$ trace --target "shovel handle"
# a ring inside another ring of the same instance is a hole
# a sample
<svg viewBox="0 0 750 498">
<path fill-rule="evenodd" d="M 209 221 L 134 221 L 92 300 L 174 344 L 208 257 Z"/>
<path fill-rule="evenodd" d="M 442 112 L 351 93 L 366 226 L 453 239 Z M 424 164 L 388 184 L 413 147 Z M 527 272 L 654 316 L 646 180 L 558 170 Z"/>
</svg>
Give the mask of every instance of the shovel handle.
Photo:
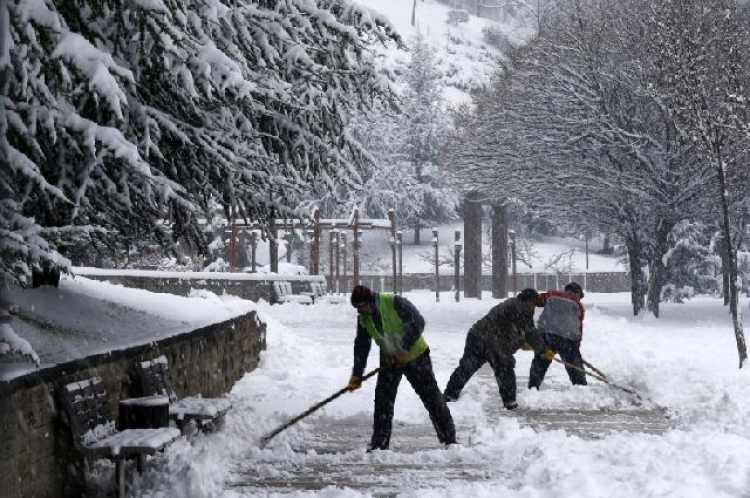
<svg viewBox="0 0 750 498">
<path fill-rule="evenodd" d="M 261 441 L 261 449 L 274 437 L 289 427 L 297 423 L 311 414 L 342 395 L 350 391 L 351 390 L 347 386 L 334 393 L 328 397 L 312 406 L 303 412 L 263 437 Z M 375 375 L 381 370 L 380 366 L 362 377 L 362 382 L 363 382 Z"/>
<path fill-rule="evenodd" d="M 616 384 L 611 381 L 597 371 L 599 373 L 593 373 L 586 370 L 582 368 L 577 365 L 569 363 L 555 357 L 554 356 L 553 360 L 564 365 L 564 366 L 583 372 L 583 373 L 608 384 L 613 387 L 621 390 L 636 397 L 639 401 L 643 401 L 641 397 L 638 393 L 633 390 Z"/>
</svg>

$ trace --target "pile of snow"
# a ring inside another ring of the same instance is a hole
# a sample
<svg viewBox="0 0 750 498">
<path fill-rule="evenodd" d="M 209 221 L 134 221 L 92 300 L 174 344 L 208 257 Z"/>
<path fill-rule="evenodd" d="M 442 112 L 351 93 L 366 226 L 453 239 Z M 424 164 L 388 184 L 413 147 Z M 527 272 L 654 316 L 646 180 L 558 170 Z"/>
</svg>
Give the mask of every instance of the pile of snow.
<svg viewBox="0 0 750 498">
<path fill-rule="evenodd" d="M 28 354 L 44 367 L 114 350 L 124 349 L 184 333 L 243 315 L 255 309 L 256 303 L 228 295 L 222 296 L 195 290 L 189 298 L 165 293 L 155 293 L 87 279 L 80 277 L 62 277 L 58 288 L 46 286 L 33 289 L 10 288 L 4 297 L 17 305 L 18 315 L 13 318 L 12 326 L 2 323 L 0 349 Z M 4 365 L 1 369 L 3 378 L 16 376 L 29 370 L 9 369 Z"/>
</svg>

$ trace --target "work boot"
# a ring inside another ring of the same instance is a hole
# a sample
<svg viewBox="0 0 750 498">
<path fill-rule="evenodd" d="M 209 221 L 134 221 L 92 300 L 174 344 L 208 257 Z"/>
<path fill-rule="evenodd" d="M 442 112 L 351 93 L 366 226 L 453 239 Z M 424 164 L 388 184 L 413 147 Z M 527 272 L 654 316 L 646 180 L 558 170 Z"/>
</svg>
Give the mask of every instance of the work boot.
<svg viewBox="0 0 750 498">
<path fill-rule="evenodd" d="M 375 450 L 380 450 L 384 451 L 388 449 L 387 447 L 383 447 L 377 446 L 372 443 L 368 443 L 366 452 L 369 453 L 370 453 Z"/>
<path fill-rule="evenodd" d="M 516 410 L 518 407 L 518 405 L 516 401 L 511 401 L 507 402 L 504 402 L 504 407 L 508 410 Z"/>
</svg>

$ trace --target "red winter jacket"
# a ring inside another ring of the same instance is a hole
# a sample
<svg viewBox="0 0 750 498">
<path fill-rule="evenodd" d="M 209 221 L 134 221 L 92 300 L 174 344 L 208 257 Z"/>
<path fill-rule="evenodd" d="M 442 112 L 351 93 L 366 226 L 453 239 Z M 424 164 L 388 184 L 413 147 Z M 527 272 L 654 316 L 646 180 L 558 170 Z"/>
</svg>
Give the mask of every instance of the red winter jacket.
<svg viewBox="0 0 750 498">
<path fill-rule="evenodd" d="M 584 313 L 584 308 L 577 294 L 572 292 L 555 290 L 551 290 L 541 293 L 536 303 L 537 307 L 545 307 L 538 321 L 538 327 L 540 332 L 556 335 L 575 341 L 580 341 L 582 336 Z"/>
</svg>

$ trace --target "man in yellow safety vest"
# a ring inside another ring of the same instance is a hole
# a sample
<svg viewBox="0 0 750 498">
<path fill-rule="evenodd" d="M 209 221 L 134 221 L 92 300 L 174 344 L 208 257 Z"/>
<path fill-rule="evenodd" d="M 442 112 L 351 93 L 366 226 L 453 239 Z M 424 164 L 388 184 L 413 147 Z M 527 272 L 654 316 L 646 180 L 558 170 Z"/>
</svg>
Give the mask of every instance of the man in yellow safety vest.
<svg viewBox="0 0 750 498">
<path fill-rule="evenodd" d="M 352 290 L 351 303 L 358 311 L 358 322 L 354 348 L 354 366 L 348 386 L 350 390 L 359 389 L 373 339 L 380 348 L 380 366 L 375 391 L 375 402 L 373 434 L 367 451 L 378 449 L 385 450 L 389 448 L 396 395 L 402 376 L 406 377 L 428 411 L 439 441 L 447 446 L 456 442 L 455 429 L 452 417 L 436 381 L 432 367 L 429 348 L 422 334 L 426 322 L 414 305 L 405 298 L 389 293 L 375 293 L 368 286 L 358 285 Z"/>
</svg>

